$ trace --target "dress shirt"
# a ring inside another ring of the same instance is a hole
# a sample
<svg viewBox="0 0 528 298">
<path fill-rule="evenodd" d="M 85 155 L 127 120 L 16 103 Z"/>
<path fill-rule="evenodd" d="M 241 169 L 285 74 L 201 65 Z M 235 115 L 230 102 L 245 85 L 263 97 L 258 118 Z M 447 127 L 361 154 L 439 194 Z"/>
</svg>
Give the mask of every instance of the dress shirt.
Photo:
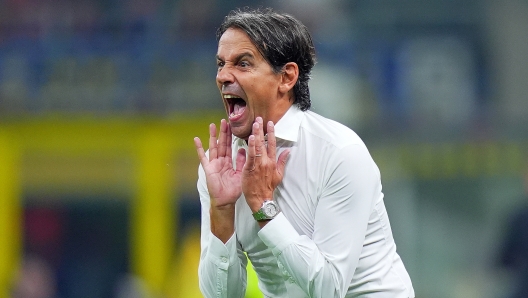
<svg viewBox="0 0 528 298">
<path fill-rule="evenodd" d="M 274 191 L 273 198 L 283 211 L 260 230 L 243 195 L 238 200 L 235 206 L 235 232 L 225 244 L 210 232 L 210 201 L 203 167 L 199 167 L 198 187 L 202 208 L 201 239 L 201 255 L 199 267 L 200 288 L 205 297 L 217 297 L 236 298 L 245 296 L 247 257 L 257 273 L 260 289 L 266 297 L 319 297 L 323 298 L 346 297 L 406 298 L 415 296 L 410 278 L 397 252 L 384 203 L 379 170 L 361 139 L 350 128 L 310 111 L 303 112 L 294 104 L 274 127 L 277 140 L 277 156 L 286 149 L 291 149 L 286 165 L 283 180 Z M 232 149 L 234 159 L 239 148 L 247 148 L 246 141 L 234 137 Z"/>
</svg>

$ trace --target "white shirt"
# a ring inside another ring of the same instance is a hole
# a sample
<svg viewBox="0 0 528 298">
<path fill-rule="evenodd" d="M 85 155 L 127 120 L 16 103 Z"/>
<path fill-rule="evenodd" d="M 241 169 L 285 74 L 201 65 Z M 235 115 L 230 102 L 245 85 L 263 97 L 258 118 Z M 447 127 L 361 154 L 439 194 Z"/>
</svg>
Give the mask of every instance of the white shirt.
<svg viewBox="0 0 528 298">
<path fill-rule="evenodd" d="M 210 232 L 210 201 L 203 168 L 199 168 L 198 188 L 202 207 L 201 240 L 201 255 L 199 267 L 200 288 L 205 297 L 220 297 L 233 298 L 244 297 L 246 285 L 246 252 L 257 273 L 260 289 L 266 297 L 322 297 L 353 297 L 402 298 L 415 297 L 410 278 L 398 254 L 396 248 L 384 203 L 379 171 L 362 140 L 349 128 L 310 111 L 302 112 L 294 104 L 275 126 L 277 141 L 277 156 L 288 147 L 291 151 L 287 161 L 283 180 L 275 190 L 273 198 L 283 211 L 260 230 L 243 195 L 238 200 L 235 207 L 235 234 L 224 244 Z M 234 137 L 232 149 L 234 159 L 239 148 L 247 148 L 244 140 Z"/>
</svg>

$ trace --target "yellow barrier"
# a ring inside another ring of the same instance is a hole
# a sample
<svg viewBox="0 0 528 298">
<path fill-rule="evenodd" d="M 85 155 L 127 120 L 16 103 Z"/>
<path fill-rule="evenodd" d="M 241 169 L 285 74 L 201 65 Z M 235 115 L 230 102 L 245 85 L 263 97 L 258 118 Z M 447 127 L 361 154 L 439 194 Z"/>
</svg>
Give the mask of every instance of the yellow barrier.
<svg viewBox="0 0 528 298">
<path fill-rule="evenodd" d="M 382 146 L 371 146 L 372 155 L 379 167 L 385 180 L 397 179 L 404 175 L 417 179 L 428 180 L 489 177 L 500 176 L 516 176 L 521 174 L 527 164 L 528 150 L 528 144 L 525 140 L 499 142 L 489 141 L 484 142 L 438 143 L 416 143 L 386 144 Z"/>
<path fill-rule="evenodd" d="M 20 258 L 21 239 L 20 228 L 20 215 L 21 211 L 20 200 L 21 190 L 19 182 L 19 151 L 17 147 L 17 143 L 11 134 L 4 130 L 0 130 L 0 228 L 0 266 L 0 297 L 6 298 L 10 296 L 8 291 L 13 278 L 13 274 Z"/>
</svg>

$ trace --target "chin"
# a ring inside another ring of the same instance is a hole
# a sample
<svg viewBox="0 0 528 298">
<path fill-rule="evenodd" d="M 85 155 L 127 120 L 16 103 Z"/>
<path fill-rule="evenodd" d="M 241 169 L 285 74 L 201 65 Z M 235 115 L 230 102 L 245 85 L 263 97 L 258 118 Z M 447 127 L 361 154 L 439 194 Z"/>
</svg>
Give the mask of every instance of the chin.
<svg viewBox="0 0 528 298">
<path fill-rule="evenodd" d="M 247 140 L 251 134 L 251 131 L 247 132 L 249 131 L 233 128 L 231 128 L 231 131 L 233 135 L 239 138 Z"/>
</svg>

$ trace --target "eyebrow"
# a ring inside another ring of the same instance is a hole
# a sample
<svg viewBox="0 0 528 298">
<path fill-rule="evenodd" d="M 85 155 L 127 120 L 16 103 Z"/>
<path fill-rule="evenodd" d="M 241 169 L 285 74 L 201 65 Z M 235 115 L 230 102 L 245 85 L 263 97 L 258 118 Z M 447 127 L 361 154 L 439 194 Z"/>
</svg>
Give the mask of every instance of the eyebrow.
<svg viewBox="0 0 528 298">
<path fill-rule="evenodd" d="M 253 59 L 255 58 L 253 54 L 250 52 L 244 52 L 239 54 L 238 54 L 233 61 L 239 61 L 246 57 Z M 217 54 L 216 56 L 216 60 L 224 61 Z"/>
</svg>

